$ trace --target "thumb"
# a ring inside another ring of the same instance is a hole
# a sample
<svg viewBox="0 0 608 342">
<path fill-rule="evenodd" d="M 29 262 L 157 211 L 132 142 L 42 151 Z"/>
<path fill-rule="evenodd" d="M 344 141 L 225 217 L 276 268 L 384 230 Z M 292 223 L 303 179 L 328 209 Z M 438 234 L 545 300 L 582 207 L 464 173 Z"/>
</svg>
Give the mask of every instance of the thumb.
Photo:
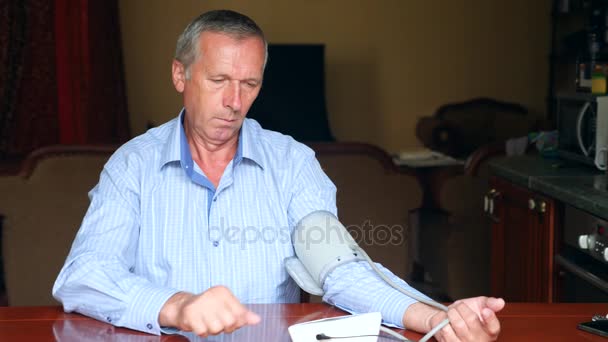
<svg viewBox="0 0 608 342">
<path fill-rule="evenodd" d="M 261 317 L 257 314 L 251 311 L 248 311 L 246 315 L 246 324 L 250 325 L 254 325 L 259 323 L 261 321 Z"/>
</svg>

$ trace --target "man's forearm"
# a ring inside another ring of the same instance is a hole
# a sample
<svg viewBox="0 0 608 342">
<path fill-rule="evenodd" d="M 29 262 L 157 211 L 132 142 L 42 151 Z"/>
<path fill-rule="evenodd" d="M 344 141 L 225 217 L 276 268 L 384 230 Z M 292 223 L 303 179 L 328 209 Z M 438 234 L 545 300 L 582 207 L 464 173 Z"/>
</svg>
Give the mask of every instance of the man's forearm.
<svg viewBox="0 0 608 342">
<path fill-rule="evenodd" d="M 422 303 L 418 302 L 409 306 L 409 307 L 405 312 L 403 319 L 403 325 L 408 329 L 424 333 L 428 332 L 432 328 L 430 325 L 431 317 L 441 311 L 437 309 Z"/>
</svg>

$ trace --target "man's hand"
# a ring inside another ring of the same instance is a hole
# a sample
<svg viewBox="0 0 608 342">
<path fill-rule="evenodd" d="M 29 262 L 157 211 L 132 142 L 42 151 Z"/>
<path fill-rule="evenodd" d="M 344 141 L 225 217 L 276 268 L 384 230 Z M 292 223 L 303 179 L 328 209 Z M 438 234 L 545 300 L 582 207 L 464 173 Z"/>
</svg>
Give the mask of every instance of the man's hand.
<svg viewBox="0 0 608 342">
<path fill-rule="evenodd" d="M 435 335 L 436 339 L 441 342 L 474 341 L 495 341 L 500 333 L 500 323 L 495 313 L 503 309 L 505 303 L 502 299 L 487 297 L 475 297 L 456 301 L 448 307 L 448 312 L 438 311 L 427 318 L 427 331 L 438 325 L 442 321 L 446 318 L 449 318 L 450 324 L 446 326 Z"/>
<path fill-rule="evenodd" d="M 227 287 L 221 286 L 217 286 L 209 289 L 201 294 L 197 295 L 183 292 L 178 293 L 173 296 L 164 304 L 159 315 L 159 324 L 163 326 L 176 328 L 182 331 L 191 331 L 200 336 L 216 335 L 222 332 L 229 333 L 245 325 L 253 325 L 260 322 L 260 317 L 243 306 Z"/>
</svg>

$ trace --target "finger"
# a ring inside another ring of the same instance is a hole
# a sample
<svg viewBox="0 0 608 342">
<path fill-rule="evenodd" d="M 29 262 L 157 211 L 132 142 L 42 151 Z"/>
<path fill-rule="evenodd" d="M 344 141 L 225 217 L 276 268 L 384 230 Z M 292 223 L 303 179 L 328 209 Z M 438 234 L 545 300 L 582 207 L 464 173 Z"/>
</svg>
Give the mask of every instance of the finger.
<svg viewBox="0 0 608 342">
<path fill-rule="evenodd" d="M 439 341 L 452 342 L 457 342 L 461 341 L 457 336 L 450 324 L 449 324 L 440 330 L 440 336 L 437 336 Z"/>
<path fill-rule="evenodd" d="M 448 306 L 448 309 L 451 308 L 455 307 L 461 303 L 462 301 L 460 300 L 458 300 L 452 303 L 452 304 Z"/>
<path fill-rule="evenodd" d="M 234 319 L 231 317 L 233 316 L 228 305 L 224 302 L 225 303 L 218 303 L 214 310 L 207 313 L 203 316 L 203 320 L 207 327 L 208 331 L 208 335 L 216 335 L 226 330 L 228 324 L 229 325 L 234 324 Z"/>
<path fill-rule="evenodd" d="M 463 340 L 470 341 L 473 334 L 471 330 L 478 329 L 482 328 L 479 325 L 478 320 L 475 314 L 465 303 L 461 303 L 456 307 L 448 310 L 448 317 L 450 321 L 450 325 L 454 331 L 457 337 Z M 478 325 L 475 326 L 476 320 Z"/>
<path fill-rule="evenodd" d="M 223 331 L 227 333 L 231 333 L 237 329 L 242 325 L 240 324 L 239 323 L 239 318 L 231 311 L 228 308 L 219 313 L 219 316 L 223 326 Z"/>
<path fill-rule="evenodd" d="M 489 335 L 493 337 L 497 337 L 499 335 L 500 331 L 500 323 L 494 311 L 490 309 L 486 308 L 482 310 L 482 314 L 484 321 L 484 328 Z"/>
<path fill-rule="evenodd" d="M 206 324 L 205 325 L 202 321 L 200 322 L 196 322 L 196 324 L 192 324 L 191 327 L 191 331 L 195 334 L 202 337 L 207 337 L 208 335 L 208 330 Z"/>
<path fill-rule="evenodd" d="M 495 312 L 498 312 L 504 308 L 505 304 L 505 303 L 504 299 L 500 298 L 496 298 L 490 297 L 492 298 L 488 298 L 486 302 L 486 306 L 490 309 Z"/>
<path fill-rule="evenodd" d="M 437 328 L 443 321 L 447 319 L 447 312 L 442 311 L 438 311 L 430 316 L 431 317 L 427 318 L 428 322 L 424 324 L 428 327 L 429 332 L 430 331 Z M 439 341 L 443 341 L 443 331 L 444 327 L 436 332 L 434 336 Z M 449 322 L 448 324 L 445 326 L 449 326 Z"/>
<path fill-rule="evenodd" d="M 210 319 L 205 322 L 207 327 L 208 333 L 210 335 L 216 335 L 220 333 L 224 330 L 224 326 L 222 322 L 220 317 L 221 313 L 219 313 L 215 315 L 215 317 Z"/>
<path fill-rule="evenodd" d="M 227 317 L 225 323 L 232 325 L 236 328 L 238 328 L 246 324 L 245 317 L 246 312 L 246 308 L 241 304 L 237 301 L 233 301 L 229 303 L 226 303 L 225 310 L 229 315 L 230 313 L 231 318 Z"/>
<path fill-rule="evenodd" d="M 470 331 L 472 329 L 477 329 L 481 327 L 481 323 L 480 319 L 481 319 L 475 311 L 465 303 L 461 303 L 455 308 L 465 322 Z"/>
</svg>

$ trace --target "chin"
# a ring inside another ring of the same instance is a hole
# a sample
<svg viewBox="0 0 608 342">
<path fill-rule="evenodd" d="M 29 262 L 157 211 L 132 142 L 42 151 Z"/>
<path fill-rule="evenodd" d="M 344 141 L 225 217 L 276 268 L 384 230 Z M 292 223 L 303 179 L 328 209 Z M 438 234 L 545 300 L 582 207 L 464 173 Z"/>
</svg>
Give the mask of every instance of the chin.
<svg viewBox="0 0 608 342">
<path fill-rule="evenodd" d="M 227 127 L 223 126 L 225 127 L 219 127 L 214 130 L 214 134 L 211 135 L 218 141 L 227 141 L 238 135 L 239 130 L 240 126 L 238 127 Z"/>
</svg>

